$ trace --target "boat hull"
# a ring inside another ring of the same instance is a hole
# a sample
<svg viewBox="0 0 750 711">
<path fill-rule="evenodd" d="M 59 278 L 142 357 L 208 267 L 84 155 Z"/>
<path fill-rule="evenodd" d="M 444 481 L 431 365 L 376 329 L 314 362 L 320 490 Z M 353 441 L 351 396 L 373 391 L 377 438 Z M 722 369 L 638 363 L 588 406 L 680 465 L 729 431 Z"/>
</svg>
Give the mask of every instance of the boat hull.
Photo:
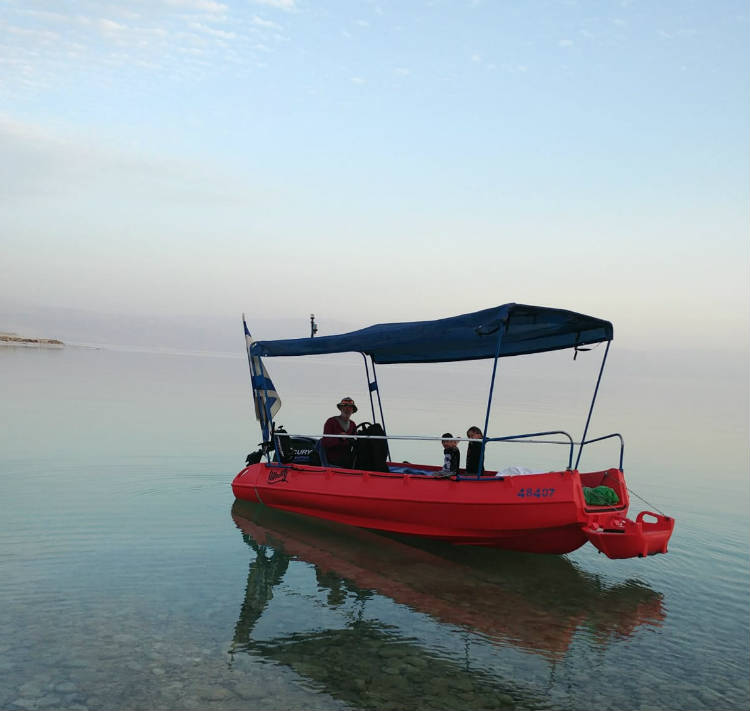
<svg viewBox="0 0 750 711">
<path fill-rule="evenodd" d="M 582 491 L 582 479 L 603 480 L 621 492 L 620 505 L 612 509 L 625 517 L 628 505 L 627 492 L 621 472 L 617 470 L 582 475 L 573 470 L 501 478 L 489 477 L 478 479 L 441 479 L 427 475 L 369 472 L 294 464 L 258 463 L 244 469 L 234 479 L 232 486 L 236 499 L 258 502 L 274 508 L 360 527 L 445 541 L 457 544 L 490 546 L 526 552 L 560 554 L 575 550 L 589 540 L 583 529 L 590 519 Z"/>
</svg>

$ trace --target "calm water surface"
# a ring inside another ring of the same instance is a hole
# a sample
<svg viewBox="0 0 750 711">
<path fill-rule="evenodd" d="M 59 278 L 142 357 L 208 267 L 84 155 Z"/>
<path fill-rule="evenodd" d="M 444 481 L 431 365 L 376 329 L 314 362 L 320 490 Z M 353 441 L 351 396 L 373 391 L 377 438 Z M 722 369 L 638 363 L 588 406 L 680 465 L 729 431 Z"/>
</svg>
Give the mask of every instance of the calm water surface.
<svg viewBox="0 0 750 711">
<path fill-rule="evenodd" d="M 537 556 L 433 544 L 317 522 L 234 501 L 228 484 L 260 437 L 249 409 L 247 365 L 241 354 L 183 354 L 119 348 L 0 349 L 0 709 L 240 709 L 490 709 L 746 709 L 750 705 L 747 374 L 713 364 L 718 373 L 652 359 L 639 364 L 613 350 L 595 414 L 593 436 L 619 430 L 626 436 L 626 473 L 633 492 L 631 512 L 654 506 L 678 519 L 668 555 L 612 562 L 587 546 L 567 556 Z M 561 428 L 580 433 L 599 360 L 576 362 L 554 355 L 526 364 L 504 362 L 490 433 L 505 434 Z M 489 367 L 472 365 L 379 371 L 390 432 L 428 435 L 481 423 Z M 367 403 L 359 360 L 272 362 L 267 363 L 285 402 L 279 419 L 290 431 L 315 432 L 344 393 Z M 510 446 L 492 453 L 492 466 L 562 464 L 561 449 Z M 431 443 L 395 451 L 397 458 L 440 462 L 440 446 Z M 614 462 L 616 451 L 602 447 L 581 463 L 587 468 Z M 371 419 L 362 405 L 356 420 Z"/>
</svg>

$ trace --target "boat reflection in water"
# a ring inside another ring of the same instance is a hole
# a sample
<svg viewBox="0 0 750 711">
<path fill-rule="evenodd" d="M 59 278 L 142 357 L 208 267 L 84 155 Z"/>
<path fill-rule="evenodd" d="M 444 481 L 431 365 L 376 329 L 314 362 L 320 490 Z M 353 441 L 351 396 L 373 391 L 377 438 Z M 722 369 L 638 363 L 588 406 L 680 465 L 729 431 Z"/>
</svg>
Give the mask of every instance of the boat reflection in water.
<svg viewBox="0 0 750 711">
<path fill-rule="evenodd" d="M 463 648 L 468 635 L 488 640 L 496 647 L 508 647 L 538 655 L 554 664 L 563 658 L 578 630 L 586 631 L 595 646 L 606 646 L 613 638 L 630 636 L 639 625 L 660 625 L 665 616 L 661 594 L 634 580 L 608 587 L 598 577 L 581 571 L 566 558 L 449 545 L 385 535 L 320 520 L 302 517 L 243 501 L 235 501 L 231 516 L 256 555 L 250 566 L 245 596 L 235 630 L 232 654 L 245 651 L 289 666 L 331 695 L 360 708 L 433 708 L 525 706 L 531 708 L 547 706 L 543 693 L 506 680 L 494 660 L 490 670 L 470 665 Z M 297 600 L 275 613 L 284 617 L 282 634 L 269 633 L 264 615 L 276 592 L 291 593 L 294 583 L 284 582 L 293 559 L 313 566 L 318 591 L 324 591 L 325 599 L 312 609 L 302 604 L 308 593 L 297 590 Z M 452 655 L 417 640 L 403 614 L 383 615 L 383 604 L 375 612 L 364 615 L 368 602 L 379 596 L 403 606 L 460 636 Z M 344 621 L 324 613 L 336 610 L 344 612 Z"/>
</svg>

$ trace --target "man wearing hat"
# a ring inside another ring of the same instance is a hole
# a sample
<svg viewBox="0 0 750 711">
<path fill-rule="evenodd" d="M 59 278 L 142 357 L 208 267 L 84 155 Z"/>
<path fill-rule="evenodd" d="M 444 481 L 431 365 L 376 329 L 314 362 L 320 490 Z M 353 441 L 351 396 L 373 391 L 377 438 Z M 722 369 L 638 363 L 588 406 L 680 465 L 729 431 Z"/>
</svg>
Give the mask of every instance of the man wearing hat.
<svg viewBox="0 0 750 711">
<path fill-rule="evenodd" d="M 352 414 L 357 412 L 357 408 L 352 398 L 348 397 L 343 397 L 337 406 L 341 414 L 328 418 L 325 423 L 323 431 L 324 435 L 354 435 L 356 431 L 356 423 L 350 419 Z M 351 468 L 353 463 L 353 453 L 355 440 L 336 437 L 323 437 L 322 442 L 328 463 L 345 468 Z"/>
</svg>

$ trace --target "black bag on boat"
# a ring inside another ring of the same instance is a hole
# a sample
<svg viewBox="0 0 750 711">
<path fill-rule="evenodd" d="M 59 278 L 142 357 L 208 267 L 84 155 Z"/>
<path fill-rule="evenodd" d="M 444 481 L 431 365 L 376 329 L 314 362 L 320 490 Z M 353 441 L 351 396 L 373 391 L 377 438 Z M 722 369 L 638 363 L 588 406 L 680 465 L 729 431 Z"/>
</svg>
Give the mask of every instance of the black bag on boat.
<svg viewBox="0 0 750 711">
<path fill-rule="evenodd" d="M 263 442 L 259 444 L 259 449 L 248 454 L 246 458 L 246 466 L 250 466 L 259 463 L 268 452 L 274 451 L 275 447 L 273 442 Z"/>
<path fill-rule="evenodd" d="M 249 453 L 246 458 L 246 466 L 250 466 L 256 464 L 260 462 L 263 454 L 262 448 L 260 448 L 254 452 Z"/>
<path fill-rule="evenodd" d="M 361 438 L 357 440 L 357 447 L 354 468 L 362 470 L 388 472 L 387 460 L 388 452 L 387 441 L 383 439 L 368 439 L 372 437 L 384 437 L 385 433 L 381 425 L 364 422 L 357 426 L 357 433 Z"/>
</svg>

